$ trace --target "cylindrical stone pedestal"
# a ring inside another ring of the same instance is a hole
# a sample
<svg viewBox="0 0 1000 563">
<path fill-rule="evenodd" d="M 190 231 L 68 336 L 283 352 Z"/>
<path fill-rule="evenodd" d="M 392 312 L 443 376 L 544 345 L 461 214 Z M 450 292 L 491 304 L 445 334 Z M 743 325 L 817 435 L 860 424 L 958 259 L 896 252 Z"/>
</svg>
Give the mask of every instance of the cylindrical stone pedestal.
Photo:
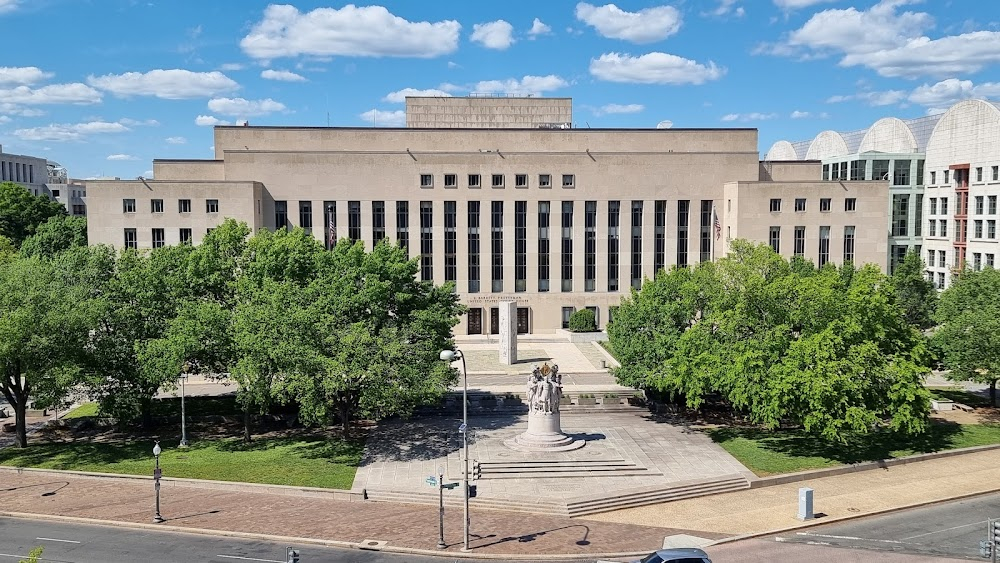
<svg viewBox="0 0 1000 563">
<path fill-rule="evenodd" d="M 549 413 L 537 412 L 528 415 L 528 427 L 526 431 L 509 440 L 505 441 L 505 445 L 515 450 L 529 452 L 558 452 L 575 450 L 585 445 L 585 440 L 576 440 L 566 435 L 561 432 L 559 411 Z"/>
</svg>

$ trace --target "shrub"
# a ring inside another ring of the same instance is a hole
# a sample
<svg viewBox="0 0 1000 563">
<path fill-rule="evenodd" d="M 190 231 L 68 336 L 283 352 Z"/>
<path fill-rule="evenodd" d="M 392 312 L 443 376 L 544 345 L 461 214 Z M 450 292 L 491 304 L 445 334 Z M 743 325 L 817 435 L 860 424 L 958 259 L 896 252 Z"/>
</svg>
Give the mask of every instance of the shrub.
<svg viewBox="0 0 1000 563">
<path fill-rule="evenodd" d="M 597 330 L 595 316 L 592 310 L 586 309 L 579 309 L 570 315 L 569 324 L 569 330 L 573 332 L 593 332 Z"/>
</svg>

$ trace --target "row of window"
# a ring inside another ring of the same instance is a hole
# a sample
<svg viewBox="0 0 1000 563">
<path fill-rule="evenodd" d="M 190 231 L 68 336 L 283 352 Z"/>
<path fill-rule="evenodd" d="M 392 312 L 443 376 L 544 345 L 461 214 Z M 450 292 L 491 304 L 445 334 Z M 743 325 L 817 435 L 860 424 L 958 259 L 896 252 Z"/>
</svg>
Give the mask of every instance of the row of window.
<svg viewBox="0 0 1000 563">
<path fill-rule="evenodd" d="M 487 311 L 480 307 L 470 307 L 466 313 L 468 334 L 484 334 L 488 328 L 488 334 L 499 334 L 500 330 L 499 313 L 499 307 L 488 307 L 488 315 L 489 327 L 484 326 L 484 319 Z M 516 326 L 518 334 L 526 334 L 530 332 L 530 322 L 529 307 L 518 307 L 516 313 Z M 576 311 L 576 307 L 562 307 L 562 325 L 564 329 L 569 327 L 569 318 Z M 584 307 L 593 312 L 596 323 L 600 326 L 600 309 L 595 306 Z M 613 317 L 617 307 L 611 305 L 608 309 L 608 323 L 612 322 Z"/>
<path fill-rule="evenodd" d="M 977 239 L 981 239 L 996 240 L 996 234 L 997 220 L 974 220 L 972 238 Z M 929 228 L 928 232 L 930 237 L 948 237 L 948 220 L 944 219 L 935 221 L 932 218 L 929 222 Z M 960 237 L 959 242 L 964 241 L 963 233 L 959 231 L 958 236 Z M 984 226 L 985 228 L 985 238 L 984 235 Z"/>
<path fill-rule="evenodd" d="M 164 213 L 164 199 L 150 199 L 151 213 Z M 178 199 L 178 213 L 191 213 L 192 207 L 190 199 Z M 136 213 L 136 199 L 123 199 L 123 213 Z M 205 199 L 207 213 L 219 213 L 219 200 L 215 199 Z"/>
<path fill-rule="evenodd" d="M 482 174 L 467 174 L 466 188 L 476 189 L 482 187 Z M 506 188 L 506 176 L 502 174 L 491 174 L 490 179 L 490 187 L 499 189 Z M 553 178 L 552 174 L 538 174 L 536 187 L 544 189 L 552 187 Z M 457 188 L 459 175 L 451 173 L 443 174 L 443 188 Z M 435 187 L 435 176 L 431 174 L 420 174 L 419 183 L 420 187 L 427 189 Z M 514 187 L 524 189 L 529 187 L 529 174 L 514 174 Z M 561 184 L 562 188 L 575 188 L 575 174 L 563 174 Z"/>
<path fill-rule="evenodd" d="M 11 161 L 0 161 L 0 181 L 23 182 L 30 183 L 34 183 L 34 169 L 32 164 L 24 164 Z"/>
<path fill-rule="evenodd" d="M 997 195 L 992 195 L 988 196 L 974 196 L 974 215 L 980 215 L 986 214 L 993 215 L 997 213 Z M 937 215 L 939 210 L 941 215 L 948 215 L 948 197 L 937 198 L 933 197 L 929 199 L 930 208 L 929 215 Z M 940 200 L 940 207 L 937 205 Z"/>
<path fill-rule="evenodd" d="M 990 168 L 988 180 L 984 174 L 984 167 L 975 167 L 973 173 L 974 182 L 995 181 L 1000 181 L 1000 166 L 995 165 Z M 960 177 L 961 170 L 956 170 L 953 178 L 949 170 L 943 170 L 941 176 L 942 180 L 942 184 L 950 184 L 953 179 L 957 182 L 961 182 Z M 938 176 L 936 171 L 930 171 L 929 181 L 928 185 L 937 185 L 937 180 Z"/>
<path fill-rule="evenodd" d="M 874 181 L 891 180 L 894 186 L 905 186 L 910 185 L 911 177 L 911 160 L 886 160 L 855 160 L 823 164 L 822 171 L 823 180 L 858 181 Z M 924 160 L 917 160 L 916 178 L 920 181 L 923 175 Z M 890 163 L 891 162 L 892 173 L 890 177 Z"/>
<path fill-rule="evenodd" d="M 817 265 L 822 266 L 830 261 L 830 226 L 819 226 L 819 243 L 817 257 Z M 856 226 L 845 226 L 843 236 L 843 263 L 855 261 L 855 246 Z M 803 226 L 794 226 L 793 231 L 793 255 L 804 257 L 806 252 L 806 234 L 807 228 Z M 770 226 L 769 231 L 769 244 L 776 253 L 781 253 L 781 226 Z"/>
<path fill-rule="evenodd" d="M 795 198 L 794 203 L 794 212 L 803 212 L 807 211 L 807 198 Z M 832 198 L 820 198 L 819 210 L 822 212 L 830 212 L 832 209 Z M 770 212 L 781 212 L 782 202 L 782 198 L 772 198 L 770 201 Z M 844 203 L 844 211 L 856 211 L 857 202 L 855 198 L 845 198 Z"/>
<path fill-rule="evenodd" d="M 124 228 L 124 248 L 138 249 L 137 229 L 133 228 Z M 152 248 L 159 248 L 165 246 L 166 242 L 165 228 L 152 228 L 151 232 Z M 191 228 L 179 228 L 179 240 L 181 244 L 192 244 L 193 232 Z M 211 232 L 212 228 L 206 231 Z"/>
</svg>

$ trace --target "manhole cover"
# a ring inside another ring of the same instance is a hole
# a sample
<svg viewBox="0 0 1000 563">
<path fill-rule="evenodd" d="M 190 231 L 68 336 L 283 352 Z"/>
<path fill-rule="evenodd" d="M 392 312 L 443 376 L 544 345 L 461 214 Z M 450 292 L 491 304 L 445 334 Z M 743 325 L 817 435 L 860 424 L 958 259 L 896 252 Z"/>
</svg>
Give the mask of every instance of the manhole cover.
<svg viewBox="0 0 1000 563">
<path fill-rule="evenodd" d="M 850 507 L 846 509 L 848 510 L 847 511 L 852 513 L 856 513 L 860 512 L 860 509 Z"/>
</svg>

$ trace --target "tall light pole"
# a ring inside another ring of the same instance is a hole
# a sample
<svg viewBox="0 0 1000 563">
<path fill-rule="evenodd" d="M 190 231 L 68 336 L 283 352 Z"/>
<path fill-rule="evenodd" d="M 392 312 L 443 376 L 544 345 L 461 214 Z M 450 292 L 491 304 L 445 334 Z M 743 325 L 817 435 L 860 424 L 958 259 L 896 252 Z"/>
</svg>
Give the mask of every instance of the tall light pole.
<svg viewBox="0 0 1000 563">
<path fill-rule="evenodd" d="M 468 401 L 467 397 L 468 391 L 468 384 L 466 363 L 464 355 L 460 350 L 441 350 L 440 359 L 450 362 L 461 358 L 463 377 L 463 422 L 460 428 L 463 440 L 463 458 L 464 468 L 462 480 L 463 484 L 464 506 L 464 546 L 461 551 L 470 551 L 470 527 L 469 504 L 469 470 L 468 437 L 469 430 L 468 423 Z"/>
<path fill-rule="evenodd" d="M 185 400 L 185 384 L 188 374 L 185 370 L 180 376 L 181 382 L 181 425 L 182 435 L 179 447 L 184 448 L 188 447 L 188 443 L 186 435 L 186 423 Z"/>
<path fill-rule="evenodd" d="M 155 496 L 155 514 L 153 520 L 156 523 L 162 523 L 164 520 L 160 513 L 160 484 L 161 470 L 159 466 L 159 456 L 161 453 L 161 448 L 158 441 L 155 442 L 152 452 L 155 458 L 154 480 Z"/>
</svg>

